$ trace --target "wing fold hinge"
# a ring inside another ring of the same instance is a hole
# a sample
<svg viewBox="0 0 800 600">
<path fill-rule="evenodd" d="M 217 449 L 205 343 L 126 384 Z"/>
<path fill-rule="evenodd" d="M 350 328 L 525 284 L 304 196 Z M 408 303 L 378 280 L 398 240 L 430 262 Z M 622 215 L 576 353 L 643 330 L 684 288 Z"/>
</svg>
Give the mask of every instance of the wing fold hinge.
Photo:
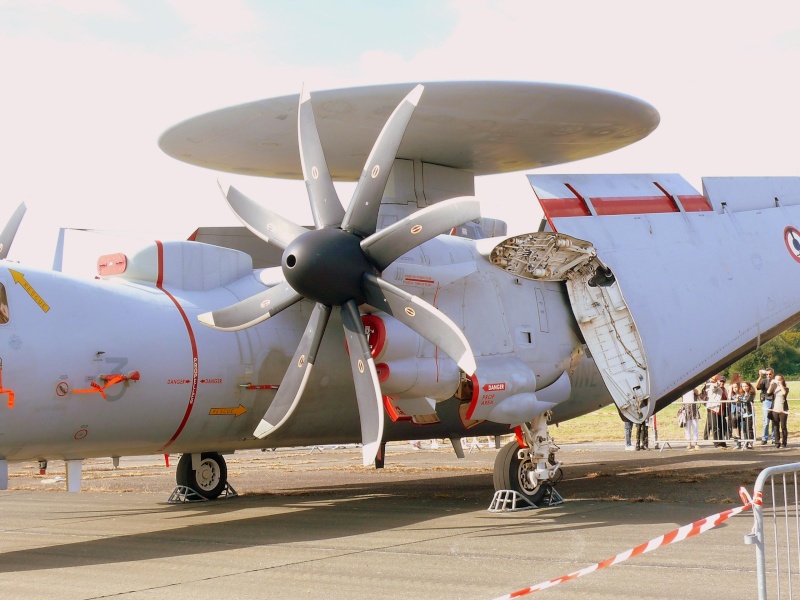
<svg viewBox="0 0 800 600">
<path fill-rule="evenodd" d="M 518 277 L 541 281 L 564 281 L 576 320 L 590 352 L 612 397 L 622 413 L 633 422 L 640 422 L 652 416 L 655 406 L 650 399 L 649 373 L 643 345 L 633 318 L 612 268 L 600 260 L 595 249 L 590 242 L 553 232 L 537 232 L 507 238 L 493 248 L 488 259 L 496 266 Z"/>
</svg>

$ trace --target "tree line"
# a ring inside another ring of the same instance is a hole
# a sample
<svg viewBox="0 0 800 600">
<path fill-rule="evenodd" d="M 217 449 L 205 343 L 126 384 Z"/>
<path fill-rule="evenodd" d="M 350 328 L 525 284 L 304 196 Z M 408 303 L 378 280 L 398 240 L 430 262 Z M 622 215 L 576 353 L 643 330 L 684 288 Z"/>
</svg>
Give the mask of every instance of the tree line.
<svg viewBox="0 0 800 600">
<path fill-rule="evenodd" d="M 787 379 L 800 379 L 800 323 L 787 330 L 744 357 L 732 364 L 727 371 L 728 374 L 735 373 L 740 373 L 745 380 L 754 381 L 758 378 L 758 371 L 768 366 L 772 367 L 776 373 L 781 374 Z"/>
</svg>

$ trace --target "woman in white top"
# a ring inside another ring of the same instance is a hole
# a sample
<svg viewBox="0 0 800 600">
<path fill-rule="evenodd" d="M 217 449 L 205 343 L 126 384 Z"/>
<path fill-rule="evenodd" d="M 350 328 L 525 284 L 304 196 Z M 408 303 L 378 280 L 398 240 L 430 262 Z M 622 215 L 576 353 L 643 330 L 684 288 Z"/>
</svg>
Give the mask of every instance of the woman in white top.
<svg viewBox="0 0 800 600">
<path fill-rule="evenodd" d="M 699 449 L 698 440 L 698 427 L 700 416 L 699 403 L 702 399 L 697 389 L 693 389 L 683 395 L 683 405 L 681 408 L 684 424 L 684 428 L 685 438 L 687 442 L 687 449 Z"/>
</svg>

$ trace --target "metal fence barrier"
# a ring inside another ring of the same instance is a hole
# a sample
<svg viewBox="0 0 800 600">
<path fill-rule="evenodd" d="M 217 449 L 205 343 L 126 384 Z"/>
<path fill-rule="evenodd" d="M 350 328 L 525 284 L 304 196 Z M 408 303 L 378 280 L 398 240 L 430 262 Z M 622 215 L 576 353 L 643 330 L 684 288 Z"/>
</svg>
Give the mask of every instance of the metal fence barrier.
<svg viewBox="0 0 800 600">
<path fill-rule="evenodd" d="M 769 423 L 768 444 L 773 444 L 776 433 L 774 421 L 764 416 L 763 405 L 759 400 L 749 404 L 743 404 L 728 400 L 722 402 L 719 412 L 713 412 L 707 409 L 707 401 L 700 400 L 684 404 L 680 400 L 673 404 L 680 408 L 691 405 L 698 406 L 700 417 L 697 423 L 698 429 L 697 444 L 743 449 L 762 444 L 765 423 Z M 695 441 L 687 436 L 687 428 L 678 425 L 678 417 L 669 417 L 662 412 L 651 418 L 648 433 L 648 448 L 661 449 L 694 445 Z M 636 444 L 636 425 L 633 425 L 633 443 Z M 776 414 L 769 410 L 767 415 Z"/>
<path fill-rule="evenodd" d="M 774 588 L 770 597 L 778 599 L 794 597 L 794 589 L 800 590 L 800 504 L 798 498 L 798 473 L 800 473 L 800 462 L 768 468 L 759 473 L 754 489 L 754 499 L 760 499 L 753 506 L 755 521 L 753 532 L 745 537 L 745 544 L 754 544 L 756 551 L 758 596 L 759 600 L 767 600 L 768 582 L 774 581 Z"/>
</svg>

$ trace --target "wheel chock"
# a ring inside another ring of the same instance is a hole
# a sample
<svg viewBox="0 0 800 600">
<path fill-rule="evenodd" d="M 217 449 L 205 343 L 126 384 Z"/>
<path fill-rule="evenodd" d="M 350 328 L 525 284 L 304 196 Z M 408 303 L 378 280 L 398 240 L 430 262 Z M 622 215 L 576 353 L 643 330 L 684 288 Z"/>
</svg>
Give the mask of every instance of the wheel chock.
<svg viewBox="0 0 800 600">
<path fill-rule="evenodd" d="M 497 490 L 488 509 L 489 512 L 515 512 L 535 508 L 539 508 L 520 493 L 513 490 Z"/>
<path fill-rule="evenodd" d="M 200 502 L 205 502 L 211 500 L 201 495 L 193 489 L 187 486 L 179 485 L 173 491 L 167 501 L 168 504 L 176 504 Z M 233 498 L 238 496 L 236 490 L 228 483 L 226 483 L 225 490 L 214 500 Z"/>
<path fill-rule="evenodd" d="M 488 509 L 489 512 L 516 512 L 535 508 L 555 506 L 563 503 L 563 499 L 558 493 L 552 485 L 546 485 L 545 493 L 539 505 L 533 503 L 525 496 L 513 490 L 500 490 L 496 491 Z"/>
</svg>

